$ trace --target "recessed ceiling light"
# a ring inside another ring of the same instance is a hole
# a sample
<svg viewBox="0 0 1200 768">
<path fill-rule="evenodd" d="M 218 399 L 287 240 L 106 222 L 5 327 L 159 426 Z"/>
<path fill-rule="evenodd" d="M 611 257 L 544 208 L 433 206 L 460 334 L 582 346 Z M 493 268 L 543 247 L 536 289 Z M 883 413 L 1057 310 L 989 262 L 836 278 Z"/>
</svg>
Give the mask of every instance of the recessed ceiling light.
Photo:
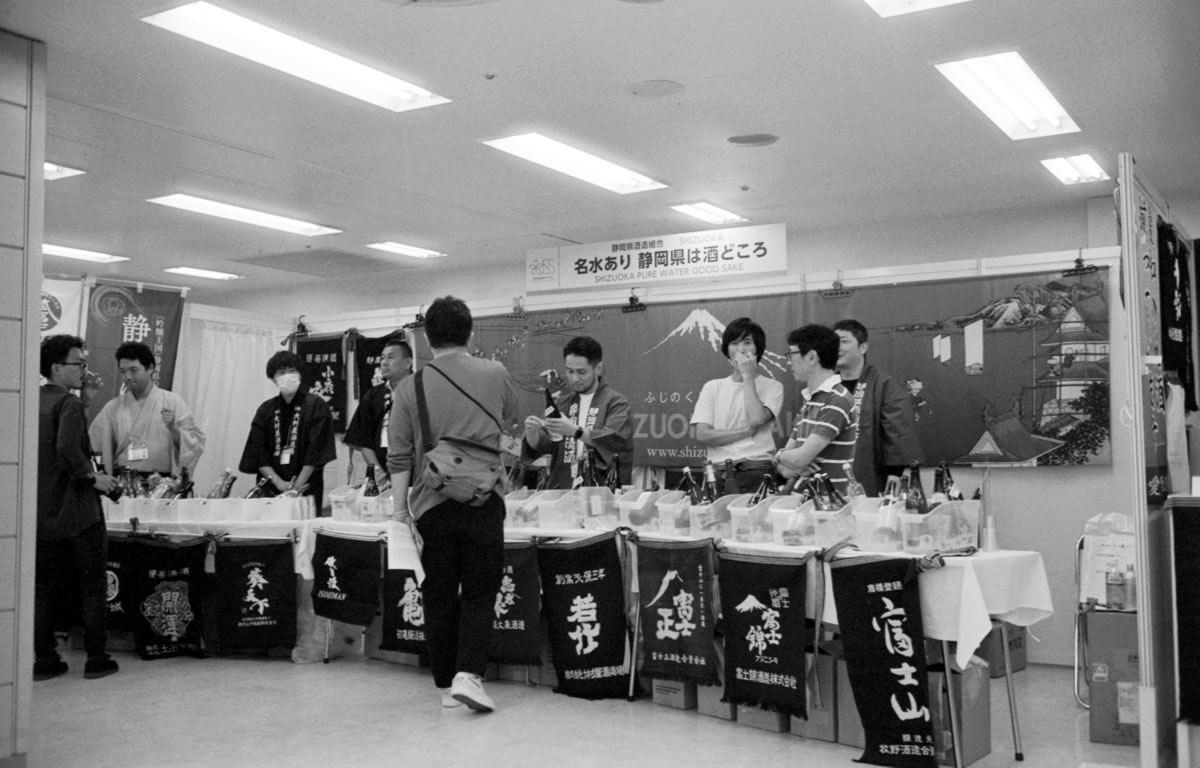
<svg viewBox="0 0 1200 768">
<path fill-rule="evenodd" d="M 446 254 L 400 243 L 386 241 L 377 243 L 369 244 L 366 247 L 378 250 L 416 258 L 436 258 L 445 256 Z"/>
<path fill-rule="evenodd" d="M 766 133 L 754 133 L 729 137 L 727 141 L 732 144 L 743 147 L 754 147 L 767 146 L 773 144 L 779 140 L 778 136 Z"/>
<path fill-rule="evenodd" d="M 936 65 L 937 69 L 1013 140 L 1078 132 L 1080 129 L 1017 51 L 997 54 Z"/>
<path fill-rule="evenodd" d="M 684 214 L 711 224 L 728 224 L 749 221 L 746 218 L 706 202 L 701 202 L 693 204 L 686 204 L 671 206 L 672 209 Z"/>
<path fill-rule="evenodd" d="M 130 260 L 128 257 L 118 256 L 104 253 L 48 244 L 42 244 L 42 254 L 98 263 L 112 263 Z"/>
<path fill-rule="evenodd" d="M 649 98 L 660 98 L 681 93 L 685 89 L 681 83 L 670 80 L 647 80 L 630 85 L 629 92 L 634 95 Z"/>
<path fill-rule="evenodd" d="M 396 112 L 449 103 L 447 99 L 392 76 L 207 3 L 196 2 L 142 18 L 142 21 L 261 64 Z"/>
<path fill-rule="evenodd" d="M 148 199 L 147 202 L 288 232 L 306 236 L 315 236 L 338 233 L 343 231 L 306 222 L 183 194 L 174 194 L 163 197 Z"/>
<path fill-rule="evenodd" d="M 864 1 L 882 17 L 888 17 L 927 10 L 968 1 L 969 0 L 866 0 Z"/>
<path fill-rule="evenodd" d="M 620 194 L 624 194 L 666 188 L 664 184 L 600 158 L 539 134 L 530 133 L 505 138 L 481 142 L 489 146 Z"/>
<path fill-rule="evenodd" d="M 1059 179 L 1064 185 L 1071 185 L 1106 180 L 1111 178 L 1088 153 L 1074 156 L 1045 159 L 1041 161 L 1042 165 Z"/>
<path fill-rule="evenodd" d="M 44 181 L 50 181 L 57 180 L 78 175 L 82 175 L 87 172 L 73 168 L 48 162 L 44 162 L 43 171 Z"/>
<path fill-rule="evenodd" d="M 207 279 L 220 280 L 228 280 L 241 279 L 240 275 L 230 273 L 187 267 L 176 267 L 174 268 L 166 268 L 162 271 L 169 273 Z"/>
</svg>

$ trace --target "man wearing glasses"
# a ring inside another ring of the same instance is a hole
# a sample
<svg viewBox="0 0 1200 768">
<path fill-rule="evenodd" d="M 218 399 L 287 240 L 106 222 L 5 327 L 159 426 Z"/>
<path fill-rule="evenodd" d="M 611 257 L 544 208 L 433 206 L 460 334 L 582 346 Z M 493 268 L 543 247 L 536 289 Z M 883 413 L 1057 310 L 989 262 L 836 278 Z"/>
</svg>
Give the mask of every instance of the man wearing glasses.
<svg viewBox="0 0 1200 768">
<path fill-rule="evenodd" d="M 95 679 L 115 673 L 119 665 L 106 654 L 107 574 L 105 556 L 107 538 L 99 493 L 107 493 L 116 486 L 112 477 L 94 472 L 83 402 L 69 390 L 83 388 L 85 365 L 82 340 L 77 336 L 57 335 L 46 338 L 41 344 L 40 371 L 46 382 L 40 389 L 36 575 L 35 579 L 34 680 L 45 680 L 67 673 L 68 667 L 57 652 L 54 625 L 55 608 L 70 595 L 82 595 L 83 640 L 87 656 L 84 678 Z M 72 590 L 67 579 L 76 578 L 79 586 Z"/>
<path fill-rule="evenodd" d="M 123 392 L 106 403 L 91 425 L 90 434 L 93 443 L 102 454 L 105 468 L 112 470 L 125 467 L 145 476 L 155 473 L 164 476 L 178 477 L 184 467 L 194 478 L 194 470 L 205 446 L 205 435 L 195 422 L 189 407 L 178 395 L 158 387 L 155 382 L 156 362 L 152 350 L 144 343 L 128 342 L 117 348 L 115 355 L 125 388 Z"/>
</svg>

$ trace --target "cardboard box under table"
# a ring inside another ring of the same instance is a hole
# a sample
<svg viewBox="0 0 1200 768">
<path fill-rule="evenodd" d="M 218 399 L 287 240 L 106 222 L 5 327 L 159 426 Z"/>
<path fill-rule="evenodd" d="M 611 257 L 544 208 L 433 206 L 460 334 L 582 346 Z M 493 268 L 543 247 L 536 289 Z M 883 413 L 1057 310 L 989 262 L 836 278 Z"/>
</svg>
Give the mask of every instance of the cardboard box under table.
<svg viewBox="0 0 1200 768">
<path fill-rule="evenodd" d="M 840 646 L 835 643 L 824 643 L 815 657 L 810 656 L 813 666 L 808 675 L 807 703 L 807 719 L 790 717 L 790 731 L 793 735 L 831 742 L 838 742 L 838 698 L 837 669 L 840 665 Z M 819 698 L 814 695 L 814 686 L 819 686 Z"/>
<path fill-rule="evenodd" d="M 975 656 L 963 671 L 952 662 L 951 682 L 957 709 L 963 757 L 960 765 L 967 766 L 991 752 L 990 676 L 987 662 Z M 944 686 L 945 664 L 932 665 L 929 674 L 930 698 L 930 712 L 934 733 L 936 756 L 941 765 L 955 765 L 951 720 Z"/>
<path fill-rule="evenodd" d="M 1087 637 L 1087 677 L 1089 696 L 1089 737 L 1092 742 L 1136 746 L 1139 742 L 1139 695 L 1140 682 L 1137 627 L 1137 612 L 1092 611 L 1085 614 Z"/>
</svg>

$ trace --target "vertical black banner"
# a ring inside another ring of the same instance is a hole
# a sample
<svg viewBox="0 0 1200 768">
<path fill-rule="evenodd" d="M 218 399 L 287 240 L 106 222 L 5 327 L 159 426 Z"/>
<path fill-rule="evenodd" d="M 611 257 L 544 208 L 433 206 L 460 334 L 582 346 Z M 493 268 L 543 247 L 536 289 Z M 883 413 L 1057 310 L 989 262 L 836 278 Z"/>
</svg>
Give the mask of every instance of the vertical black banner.
<svg viewBox="0 0 1200 768">
<path fill-rule="evenodd" d="M 112 631 L 129 632 L 134 630 L 137 605 L 131 600 L 134 572 L 132 560 L 135 548 L 129 537 L 109 533 L 106 559 L 107 581 L 107 628 Z"/>
<path fill-rule="evenodd" d="M 629 673 L 622 570 L 615 532 L 576 542 L 540 545 L 537 558 L 541 576 L 553 663 L 559 683 L 556 692 L 585 699 L 621 698 L 627 695 Z"/>
<path fill-rule="evenodd" d="M 1200 582 L 1200 506 L 1193 506 L 1176 498 L 1168 500 L 1171 517 L 1174 561 L 1175 603 L 1176 619 L 1175 626 L 1177 649 L 1187 649 L 1195 638 L 1200 637 L 1200 592 L 1194 586 Z M 1180 652 L 1178 658 L 1179 716 L 1193 724 L 1200 724 L 1200 654 Z"/>
<path fill-rule="evenodd" d="M 725 701 L 756 706 L 802 718 L 806 717 L 805 684 L 805 592 L 807 561 L 759 558 L 721 553 L 719 585 L 722 609 L 721 623 L 725 640 Z"/>
<path fill-rule="evenodd" d="M 396 334 L 390 334 L 384 337 L 372 338 L 356 336 L 354 340 L 354 353 L 356 398 L 360 400 L 371 387 L 384 383 L 384 379 L 380 370 L 380 362 L 384 346 L 389 341 L 400 336 Z"/>
<path fill-rule="evenodd" d="M 390 569 L 384 572 L 383 587 L 383 610 L 380 649 L 415 654 L 426 654 L 425 618 L 422 593 L 414 570 L 408 569 Z"/>
<path fill-rule="evenodd" d="M 541 624 L 541 604 L 537 549 L 533 542 L 505 542 L 504 572 L 494 605 L 495 615 L 491 642 L 488 653 L 489 661 L 510 664 L 536 664 L 540 662 L 542 649 Z"/>
<path fill-rule="evenodd" d="M 195 539 L 179 542 L 137 538 L 132 540 L 133 583 L 129 603 L 137 607 L 134 628 L 136 648 L 143 659 L 154 659 L 185 655 L 203 655 L 202 610 L 204 566 L 209 546 L 209 539 Z"/>
<path fill-rule="evenodd" d="M 244 540 L 218 542 L 215 558 L 214 588 L 216 593 L 217 629 L 218 644 L 222 650 L 241 649 L 263 649 L 275 647 L 292 647 L 296 640 L 297 586 L 292 544 L 286 540 Z"/>
<path fill-rule="evenodd" d="M 354 625 L 369 626 L 375 618 L 379 601 L 382 563 L 381 543 L 377 540 L 360 540 L 337 537 L 318 532 L 311 564 L 314 572 L 312 595 L 314 613 L 319 616 Z"/>
<path fill-rule="evenodd" d="M 831 564 L 832 588 L 843 638 L 848 676 L 865 733 L 865 750 L 858 762 L 908 768 L 934 768 L 937 764 L 928 698 L 929 686 L 917 574 L 914 560 L 906 558 L 863 558 L 835 561 Z"/>
<path fill-rule="evenodd" d="M 711 538 L 695 542 L 660 542 L 638 541 L 636 548 L 641 634 L 644 650 L 641 671 L 646 677 L 699 682 L 708 685 L 720 683 L 714 643 L 714 614 L 712 605 L 713 547 Z"/>
<path fill-rule="evenodd" d="M 347 385 L 344 334 L 333 336 L 306 337 L 296 340 L 296 353 L 304 363 L 302 374 L 302 389 L 323 399 L 331 409 L 334 432 L 344 432 L 346 427 Z"/>
</svg>

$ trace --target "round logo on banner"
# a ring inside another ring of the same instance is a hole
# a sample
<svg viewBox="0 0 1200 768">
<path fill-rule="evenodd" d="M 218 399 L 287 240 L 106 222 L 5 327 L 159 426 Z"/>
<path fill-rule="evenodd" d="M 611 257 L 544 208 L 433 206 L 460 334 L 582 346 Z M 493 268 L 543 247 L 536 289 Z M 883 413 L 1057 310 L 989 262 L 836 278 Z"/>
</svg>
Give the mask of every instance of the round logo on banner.
<svg viewBox="0 0 1200 768">
<path fill-rule="evenodd" d="M 58 325 L 62 318 L 63 311 L 62 306 L 57 297 L 50 293 L 42 292 L 41 297 L 41 330 L 43 333 L 52 329 Z"/>
<path fill-rule="evenodd" d="M 120 589 L 119 576 L 110 568 L 107 572 L 107 601 L 112 602 L 119 595 Z"/>
</svg>

